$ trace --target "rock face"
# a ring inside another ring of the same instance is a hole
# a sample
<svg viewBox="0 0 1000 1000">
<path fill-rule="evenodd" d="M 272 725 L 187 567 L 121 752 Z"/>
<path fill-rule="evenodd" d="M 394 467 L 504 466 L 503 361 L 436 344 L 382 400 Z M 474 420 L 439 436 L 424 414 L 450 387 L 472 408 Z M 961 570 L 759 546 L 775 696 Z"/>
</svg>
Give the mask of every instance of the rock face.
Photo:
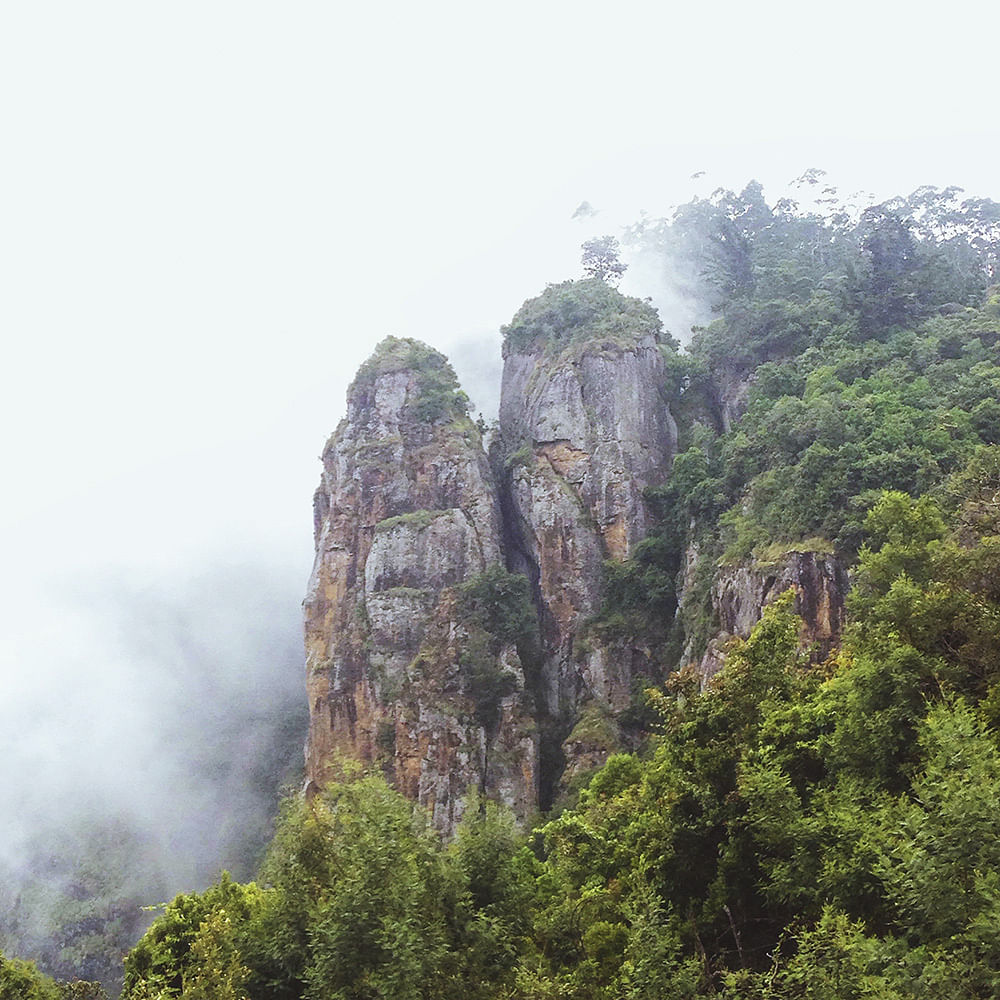
<svg viewBox="0 0 1000 1000">
<path fill-rule="evenodd" d="M 310 733 L 307 748 L 307 783 L 317 787 L 341 774 L 345 758 L 380 768 L 401 792 L 426 806 L 440 831 L 452 832 L 474 792 L 506 802 L 521 818 L 550 805 L 560 789 L 570 789 L 631 738 L 626 717 L 638 677 L 661 678 L 663 654 L 617 628 L 591 624 L 602 610 L 605 562 L 626 560 L 651 527 L 643 492 L 667 478 L 677 447 L 677 428 L 664 396 L 671 346 L 652 307 L 593 280 L 553 286 L 520 309 L 505 333 L 499 429 L 488 461 L 452 371 L 443 356 L 416 341 L 388 338 L 359 372 L 349 391 L 346 416 L 324 450 L 322 480 L 315 497 L 315 562 L 305 606 Z M 823 657 L 842 633 L 848 580 L 834 556 L 791 548 L 772 560 L 721 569 L 691 542 L 678 572 L 682 619 L 690 642 L 683 661 L 695 661 L 706 677 L 721 667 L 728 637 L 748 635 L 768 603 L 793 586 L 804 622 L 802 641 Z M 745 407 L 748 378 L 734 371 L 708 406 L 727 427 Z M 716 621 L 720 628 L 703 655 L 694 654 Z"/>
<path fill-rule="evenodd" d="M 845 605 L 849 582 L 845 568 L 835 555 L 813 551 L 798 551 L 792 546 L 778 559 L 764 563 L 756 561 L 719 569 L 712 584 L 712 604 L 720 625 L 720 635 L 710 643 L 700 662 L 700 670 L 706 678 L 718 671 L 724 662 L 724 645 L 732 636 L 746 638 L 760 619 L 764 607 L 790 588 L 795 590 L 794 612 L 802 618 L 801 645 L 810 650 L 814 659 L 822 660 L 839 641 L 845 622 Z"/>
<path fill-rule="evenodd" d="M 503 482 L 512 565 L 533 580 L 542 625 L 544 653 L 539 696 L 545 712 L 573 724 L 583 705 L 593 699 L 619 710 L 630 701 L 632 676 L 627 657 L 617 657 L 583 640 L 582 625 L 601 608 L 602 561 L 625 559 L 650 526 L 642 490 L 663 480 L 676 450 L 676 426 L 660 395 L 665 378 L 659 319 L 648 305 L 622 296 L 596 281 L 554 286 L 524 306 L 506 330 L 499 430 L 505 453 Z"/>
<path fill-rule="evenodd" d="M 712 382 L 714 401 L 721 430 L 728 433 L 746 411 L 748 405 L 750 390 L 755 380 L 753 372 L 737 365 L 719 365 L 713 372 Z"/>
<path fill-rule="evenodd" d="M 320 785 L 338 772 L 338 755 L 380 765 L 401 791 L 426 806 L 440 830 L 451 831 L 463 812 L 470 788 L 504 800 L 523 816 L 537 803 L 537 740 L 519 656 L 513 645 L 474 635 L 477 625 L 462 620 L 461 587 L 503 562 L 501 522 L 492 476 L 477 430 L 466 415 L 467 403 L 444 357 L 417 342 L 390 338 L 383 342 L 349 388 L 346 416 L 324 450 L 322 480 L 314 501 L 316 558 L 304 607 L 310 724 L 307 752 L 307 781 Z M 476 702 L 475 674 L 463 653 L 470 645 L 477 649 L 476 671 L 491 671 L 499 693 L 486 708 Z"/>
</svg>

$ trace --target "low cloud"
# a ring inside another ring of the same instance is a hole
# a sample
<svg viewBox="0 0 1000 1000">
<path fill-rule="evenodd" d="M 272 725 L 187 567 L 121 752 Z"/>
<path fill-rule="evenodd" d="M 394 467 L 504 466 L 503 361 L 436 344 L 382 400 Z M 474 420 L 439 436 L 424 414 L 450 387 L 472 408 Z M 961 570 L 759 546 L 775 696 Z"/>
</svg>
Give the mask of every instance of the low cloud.
<svg viewBox="0 0 1000 1000">
<path fill-rule="evenodd" d="M 34 667 L 5 675 L 0 700 L 0 767 L 6 807 L 0 815 L 0 864 L 3 870 L 1 948 L 38 959 L 60 975 L 94 972 L 107 980 L 108 969 L 86 951 L 84 930 L 105 934 L 117 918 L 125 939 L 148 918 L 138 908 L 210 884 L 224 867 L 243 878 L 250 876 L 270 832 L 281 781 L 294 785 L 300 778 L 306 711 L 303 690 L 299 575 L 275 566 L 232 563 L 139 582 L 128 574 L 69 581 L 47 601 L 48 621 L 24 622 L 13 639 L 32 645 L 22 661 Z"/>
</svg>

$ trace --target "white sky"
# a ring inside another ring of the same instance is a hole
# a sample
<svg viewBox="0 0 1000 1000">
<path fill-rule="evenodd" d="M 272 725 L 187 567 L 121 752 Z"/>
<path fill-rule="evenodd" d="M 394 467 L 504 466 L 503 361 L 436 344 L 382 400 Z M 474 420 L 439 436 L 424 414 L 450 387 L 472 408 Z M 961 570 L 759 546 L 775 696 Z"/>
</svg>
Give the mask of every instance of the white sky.
<svg viewBox="0 0 1000 1000">
<path fill-rule="evenodd" d="M 456 356 L 463 370 L 497 363 L 499 325 L 547 283 L 577 275 L 582 228 L 569 217 L 584 198 L 603 210 L 595 225 L 605 232 L 720 185 L 740 186 L 755 176 L 772 192 L 810 166 L 823 167 L 845 192 L 862 187 L 883 198 L 929 182 L 1000 200 L 1000 133 L 996 112 L 997 8 L 986 4 L 806 3 L 631 3 L 401 3 L 13 0 L 0 6 L 0 327 L 4 343 L 0 407 L 3 446 L 0 698 L 52 676 L 53 630 L 85 673 L 104 656 L 99 633 L 59 603 L 108 571 L 173 583 L 231 556 L 281 566 L 302 583 L 288 600 L 300 600 L 311 563 L 311 500 L 322 444 L 343 413 L 345 384 L 384 335 L 417 336 Z M 699 189 L 688 177 L 707 170 Z"/>
</svg>

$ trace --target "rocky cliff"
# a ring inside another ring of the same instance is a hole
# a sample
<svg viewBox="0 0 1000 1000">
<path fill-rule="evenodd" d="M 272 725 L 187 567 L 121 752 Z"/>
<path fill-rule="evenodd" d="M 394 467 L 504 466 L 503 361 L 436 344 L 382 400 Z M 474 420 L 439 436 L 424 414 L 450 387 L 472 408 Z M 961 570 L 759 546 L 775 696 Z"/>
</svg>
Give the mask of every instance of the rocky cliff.
<svg viewBox="0 0 1000 1000">
<path fill-rule="evenodd" d="M 792 586 L 804 624 L 802 642 L 824 656 L 842 631 L 847 578 L 834 556 L 790 547 L 771 559 L 722 568 L 690 543 L 686 560 L 677 555 L 679 597 L 696 592 L 712 633 L 691 639 L 681 659 L 617 626 L 595 624 L 605 607 L 606 565 L 628 560 L 653 524 L 643 495 L 668 477 L 679 439 L 670 403 L 680 401 L 688 431 L 698 408 L 681 401 L 670 371 L 676 349 L 651 306 L 590 280 L 555 285 L 524 305 L 504 331 L 500 424 L 487 457 L 452 370 L 442 355 L 415 341 L 387 338 L 359 372 L 348 393 L 347 414 L 324 450 L 322 480 L 315 498 L 316 559 L 305 605 L 310 730 L 307 751 L 307 782 L 318 787 L 338 773 L 347 758 L 378 767 L 407 795 L 427 806 L 438 828 L 451 832 L 475 793 L 503 800 L 524 818 L 584 775 L 634 736 L 627 719 L 637 691 L 679 663 L 695 661 L 706 676 L 720 667 L 727 638 L 748 635 L 765 605 Z M 739 419 L 747 382 L 723 374 L 714 390 L 729 422 Z M 672 611 L 663 603 L 661 633 L 670 632 Z"/>
<path fill-rule="evenodd" d="M 742 563 L 717 567 L 711 587 L 711 604 L 718 631 L 700 656 L 694 657 L 692 648 L 685 650 L 684 661 L 696 660 L 700 673 L 707 678 L 719 671 L 725 662 L 725 647 L 732 638 L 747 638 L 759 620 L 764 608 L 790 589 L 795 592 L 794 611 L 802 620 L 800 643 L 814 661 L 822 660 L 839 641 L 845 624 L 849 578 L 843 562 L 831 551 L 818 551 L 813 547 L 789 545 L 776 552 L 753 557 Z M 692 562 L 698 555 L 690 552 L 686 573 L 692 573 Z"/>
<path fill-rule="evenodd" d="M 388 338 L 363 367 L 349 389 L 346 416 L 324 450 L 322 480 L 314 501 L 316 558 L 304 608 L 310 724 L 307 752 L 307 781 L 319 784 L 338 771 L 341 756 L 379 765 L 403 792 L 427 806 L 439 828 L 450 830 L 461 816 L 471 788 L 504 800 L 523 815 L 537 802 L 537 740 L 520 661 L 514 643 L 484 640 L 459 591 L 503 563 L 497 495 L 478 431 L 466 415 L 467 401 L 444 357 L 415 341 Z M 489 705 L 477 704 L 477 677 L 484 673 L 493 677 Z M 464 654 L 475 645 L 475 664 Z"/>
<path fill-rule="evenodd" d="M 500 435 L 506 457 L 501 475 L 510 549 L 517 568 L 533 581 L 542 627 L 541 709 L 571 731 L 587 703 L 594 701 L 620 712 L 632 697 L 632 658 L 623 651 L 605 648 L 584 627 L 601 608 L 604 560 L 624 561 L 646 533 L 650 522 L 642 491 L 664 480 L 676 449 L 676 426 L 661 393 L 666 379 L 662 352 L 666 345 L 657 315 L 647 304 L 618 295 L 598 281 L 552 286 L 542 296 L 527 303 L 506 329 L 500 411 Z M 564 749 L 571 764 L 577 755 L 577 741 L 569 739 Z"/>
</svg>

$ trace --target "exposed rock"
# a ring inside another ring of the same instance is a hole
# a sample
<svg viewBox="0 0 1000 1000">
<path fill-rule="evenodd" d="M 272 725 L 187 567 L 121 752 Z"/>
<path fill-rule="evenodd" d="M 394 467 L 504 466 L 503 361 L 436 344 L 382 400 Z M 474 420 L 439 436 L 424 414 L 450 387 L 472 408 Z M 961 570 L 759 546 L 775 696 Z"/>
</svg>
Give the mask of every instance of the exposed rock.
<svg viewBox="0 0 1000 1000">
<path fill-rule="evenodd" d="M 560 781 L 560 791 L 564 793 L 572 791 L 577 784 L 584 780 L 605 763 L 609 755 L 621 747 L 622 735 L 614 717 L 605 705 L 593 701 L 584 706 L 571 732 L 561 744 L 566 766 Z"/>
<path fill-rule="evenodd" d="M 506 332 L 499 430 L 506 454 L 504 481 L 512 554 L 534 583 L 541 614 L 545 652 L 540 694 L 547 713 L 572 721 L 591 699 L 621 710 L 631 694 L 630 661 L 582 639 L 582 625 L 601 608 L 603 560 L 624 560 L 646 533 L 650 523 L 642 491 L 667 476 L 676 448 L 676 426 L 661 396 L 665 378 L 659 319 L 647 304 L 620 295 L 599 282 L 587 281 L 554 286 L 524 306 Z"/>
<path fill-rule="evenodd" d="M 808 550 L 796 550 L 793 545 L 776 558 L 763 562 L 756 560 L 730 567 L 719 567 L 712 586 L 712 603 L 719 620 L 721 632 L 708 646 L 700 661 L 700 672 L 707 678 L 722 668 L 726 641 L 734 636 L 746 638 L 760 619 L 764 608 L 791 587 L 795 592 L 794 610 L 802 619 L 801 643 L 817 661 L 823 659 L 838 642 L 845 623 L 845 604 L 849 583 L 846 569 L 834 554 Z"/>
<path fill-rule="evenodd" d="M 755 375 L 753 371 L 741 366 L 730 364 L 722 364 L 713 371 L 712 385 L 721 428 L 727 434 L 747 410 L 750 390 L 755 380 Z"/>
<path fill-rule="evenodd" d="M 399 791 L 426 806 L 436 827 L 450 833 L 461 818 L 470 789 L 505 803 L 523 818 L 537 807 L 537 735 L 525 696 L 525 678 L 516 650 L 510 645 L 495 651 L 484 649 L 474 626 L 464 623 L 455 590 L 444 590 L 433 618 L 428 624 L 420 648 L 408 670 L 409 697 L 398 699 L 389 746 L 389 732 L 383 737 L 382 758 Z M 490 718 L 485 720 L 468 681 L 470 650 L 488 657 L 499 678 L 506 680 L 510 694 L 498 699 Z"/>
<path fill-rule="evenodd" d="M 554 286 L 524 306 L 506 329 L 499 432 L 488 463 L 451 369 L 441 355 L 417 342 L 388 338 L 359 372 L 348 393 L 347 414 L 328 444 L 314 506 L 316 560 L 305 604 L 310 730 L 307 752 L 307 787 L 316 788 L 340 772 L 342 756 L 379 767 L 402 792 L 427 807 L 437 828 L 450 833 L 461 818 L 470 790 L 506 802 L 521 818 L 547 806 L 632 737 L 620 720 L 639 677 L 658 678 L 659 654 L 612 625 L 592 623 L 602 608 L 604 562 L 626 560 L 651 527 L 643 492 L 668 476 L 677 446 L 676 425 L 662 394 L 667 380 L 664 339 L 655 310 L 594 280 Z M 749 635 L 766 605 L 792 586 L 803 625 L 802 644 L 824 657 L 843 630 L 847 576 L 835 556 L 793 547 L 768 560 L 721 568 L 692 541 L 684 555 L 678 582 L 683 622 L 692 626 L 682 663 L 694 663 L 705 677 L 721 668 L 730 637 Z M 749 379 L 735 369 L 716 381 L 722 423 L 729 424 L 745 407 Z"/>
<path fill-rule="evenodd" d="M 678 605 L 683 605 L 686 596 L 693 590 L 695 582 L 695 575 L 698 571 L 701 557 L 701 548 L 696 540 L 690 540 L 685 548 L 683 562 L 677 594 Z M 693 533 L 694 525 L 692 524 L 689 530 Z"/>
<path fill-rule="evenodd" d="M 478 643 L 478 655 L 511 681 L 490 719 L 477 710 L 462 663 L 470 628 L 460 621 L 455 587 L 503 561 L 500 519 L 492 476 L 476 429 L 466 415 L 465 400 L 444 357 L 415 341 L 387 338 L 361 370 L 348 392 L 347 414 L 324 451 L 322 480 L 315 499 L 316 558 L 305 604 L 305 619 L 310 725 L 307 753 L 307 780 L 319 786 L 338 771 L 338 755 L 380 765 L 399 788 L 428 807 L 438 827 L 449 832 L 461 816 L 468 789 L 491 792 L 525 815 L 537 802 L 537 745 L 521 666 L 514 648 Z"/>
</svg>

